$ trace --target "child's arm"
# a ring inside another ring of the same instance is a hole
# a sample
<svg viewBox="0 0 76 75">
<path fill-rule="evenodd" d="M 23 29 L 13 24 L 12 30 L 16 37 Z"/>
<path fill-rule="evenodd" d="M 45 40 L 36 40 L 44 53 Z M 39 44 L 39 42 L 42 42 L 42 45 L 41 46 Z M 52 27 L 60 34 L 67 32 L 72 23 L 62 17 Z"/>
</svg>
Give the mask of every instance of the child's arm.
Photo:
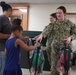
<svg viewBox="0 0 76 75">
<path fill-rule="evenodd" d="M 20 35 L 19 39 L 24 40 L 28 40 L 30 38 L 28 36 L 24 36 Z"/>
<path fill-rule="evenodd" d="M 6 57 L 7 55 L 7 51 L 5 47 L 4 54 Z"/>
<path fill-rule="evenodd" d="M 33 46 L 29 46 L 22 41 L 23 40 L 17 39 L 15 43 L 16 48 L 19 44 L 23 49 L 24 49 L 28 51 L 34 50 L 36 48 L 40 46 L 40 43 L 37 43 Z"/>
</svg>

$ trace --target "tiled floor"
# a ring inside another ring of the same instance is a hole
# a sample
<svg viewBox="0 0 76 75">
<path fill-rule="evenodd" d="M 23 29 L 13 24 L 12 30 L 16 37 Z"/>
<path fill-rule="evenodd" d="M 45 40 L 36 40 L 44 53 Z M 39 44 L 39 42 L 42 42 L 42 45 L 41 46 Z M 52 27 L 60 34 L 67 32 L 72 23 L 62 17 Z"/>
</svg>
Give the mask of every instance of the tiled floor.
<svg viewBox="0 0 76 75">
<path fill-rule="evenodd" d="M 30 74 L 28 69 L 22 69 L 23 75 L 30 75 Z M 44 71 L 43 71 L 42 75 L 50 75 L 50 72 Z M 34 75 L 33 72 L 32 75 Z"/>
<path fill-rule="evenodd" d="M 22 69 L 23 75 L 30 75 L 29 70 L 27 69 Z M 73 66 L 71 71 L 71 75 L 76 75 L 76 66 Z M 50 75 L 50 72 L 46 71 L 43 71 L 42 75 Z M 32 75 L 34 75 L 33 73 Z"/>
</svg>

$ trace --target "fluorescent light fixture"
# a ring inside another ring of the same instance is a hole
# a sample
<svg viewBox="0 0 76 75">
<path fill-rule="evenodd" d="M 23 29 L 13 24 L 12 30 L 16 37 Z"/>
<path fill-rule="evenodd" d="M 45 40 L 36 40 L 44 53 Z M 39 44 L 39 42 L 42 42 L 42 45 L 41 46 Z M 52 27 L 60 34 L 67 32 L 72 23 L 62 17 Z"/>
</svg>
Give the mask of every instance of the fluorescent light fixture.
<svg viewBox="0 0 76 75">
<path fill-rule="evenodd" d="M 27 9 L 25 9 L 21 8 L 21 9 L 18 10 L 22 12 L 27 12 Z"/>
</svg>

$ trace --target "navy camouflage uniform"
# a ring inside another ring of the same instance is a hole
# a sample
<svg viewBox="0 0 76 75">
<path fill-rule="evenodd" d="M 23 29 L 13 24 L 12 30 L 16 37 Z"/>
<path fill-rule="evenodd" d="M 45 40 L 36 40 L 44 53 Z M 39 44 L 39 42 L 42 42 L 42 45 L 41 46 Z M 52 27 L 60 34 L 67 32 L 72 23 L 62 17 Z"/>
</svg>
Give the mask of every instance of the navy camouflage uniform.
<svg viewBox="0 0 76 75">
<path fill-rule="evenodd" d="M 61 22 L 58 20 L 53 23 L 50 24 L 52 25 L 50 25 L 45 29 L 47 30 L 43 30 L 42 35 L 44 37 L 50 36 L 49 37 L 51 38 L 50 34 L 53 34 L 52 38 L 53 36 L 52 42 L 50 46 L 51 46 L 51 74 L 54 75 L 59 75 L 59 73 L 56 68 L 57 68 L 57 63 L 59 55 L 60 45 L 61 47 L 64 43 L 63 44 L 63 40 L 69 37 L 71 37 L 73 41 L 74 38 L 75 40 L 76 33 L 76 29 L 75 24 L 74 24 L 70 21 L 66 19 L 62 22 Z M 48 38 L 49 42 L 51 42 L 50 38 L 49 40 Z M 69 45 L 70 47 L 72 46 L 70 45 Z"/>
</svg>

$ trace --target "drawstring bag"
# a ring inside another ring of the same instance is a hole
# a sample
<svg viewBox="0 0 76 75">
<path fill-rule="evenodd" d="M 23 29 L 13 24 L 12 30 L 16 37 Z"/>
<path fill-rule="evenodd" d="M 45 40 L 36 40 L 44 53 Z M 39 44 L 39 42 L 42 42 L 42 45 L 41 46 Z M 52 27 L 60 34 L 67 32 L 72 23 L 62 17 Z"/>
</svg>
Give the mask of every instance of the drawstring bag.
<svg viewBox="0 0 76 75">
<path fill-rule="evenodd" d="M 64 75 L 68 75 L 69 70 L 70 72 L 71 62 L 72 57 L 71 54 L 72 50 L 71 50 L 68 45 L 68 48 L 65 44 L 60 50 L 60 51 L 59 55 L 60 53 L 59 58 L 57 65 L 57 70 L 60 72 L 62 72 L 66 74 Z"/>
</svg>

